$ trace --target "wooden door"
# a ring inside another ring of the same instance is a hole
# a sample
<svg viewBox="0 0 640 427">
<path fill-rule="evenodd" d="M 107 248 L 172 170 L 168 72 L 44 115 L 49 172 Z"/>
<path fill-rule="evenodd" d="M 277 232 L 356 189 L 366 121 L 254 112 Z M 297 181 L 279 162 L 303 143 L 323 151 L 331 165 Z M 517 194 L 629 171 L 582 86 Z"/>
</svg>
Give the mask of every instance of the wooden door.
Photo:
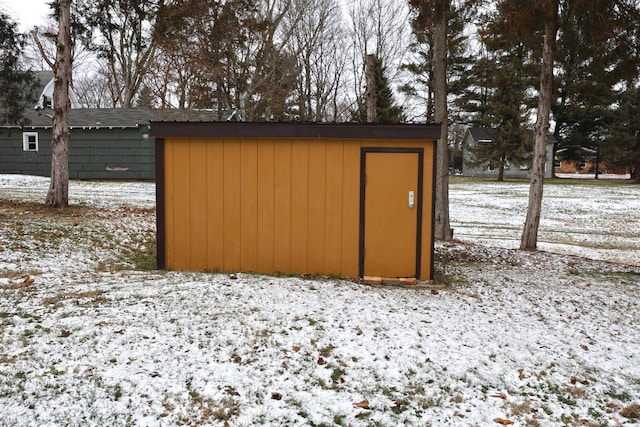
<svg viewBox="0 0 640 427">
<path fill-rule="evenodd" d="M 423 153 L 423 149 L 375 148 L 363 148 L 361 164 L 361 191 L 360 276 L 376 276 L 392 278 L 401 277 L 420 277 L 420 258 L 421 238 Z"/>
</svg>

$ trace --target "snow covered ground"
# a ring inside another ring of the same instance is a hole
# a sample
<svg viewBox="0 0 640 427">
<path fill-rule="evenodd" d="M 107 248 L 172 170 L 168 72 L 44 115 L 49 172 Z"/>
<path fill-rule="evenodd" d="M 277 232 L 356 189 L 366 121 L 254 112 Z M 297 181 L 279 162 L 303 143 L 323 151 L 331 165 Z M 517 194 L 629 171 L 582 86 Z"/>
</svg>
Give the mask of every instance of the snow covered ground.
<svg viewBox="0 0 640 427">
<path fill-rule="evenodd" d="M 527 183 L 499 183 L 453 178 L 451 186 L 451 216 L 457 242 L 436 247 L 437 289 L 377 288 L 336 280 L 151 271 L 143 268 L 153 262 L 154 183 L 73 182 L 70 189 L 72 208 L 54 213 L 41 207 L 49 181 L 41 178 L 0 175 L 0 426 L 32 425 L 161 426 L 187 425 L 388 426 L 489 426 L 513 423 L 518 426 L 640 426 L 640 276 L 638 259 L 640 243 L 640 188 L 634 185 L 547 185 L 541 231 L 542 252 L 522 252 L 517 249 L 527 201 Z"/>
</svg>

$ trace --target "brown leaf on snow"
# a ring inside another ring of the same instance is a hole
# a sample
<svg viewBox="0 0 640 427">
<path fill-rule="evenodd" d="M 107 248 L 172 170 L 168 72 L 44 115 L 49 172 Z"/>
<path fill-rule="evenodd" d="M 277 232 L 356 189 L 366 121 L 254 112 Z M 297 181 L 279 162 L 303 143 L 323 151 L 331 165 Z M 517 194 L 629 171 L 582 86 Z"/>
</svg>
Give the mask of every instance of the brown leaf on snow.
<svg viewBox="0 0 640 427">
<path fill-rule="evenodd" d="M 571 384 L 575 384 L 578 383 L 583 384 L 587 384 L 588 382 L 589 381 L 585 379 L 581 379 L 575 376 L 571 376 L 570 380 Z"/>
<path fill-rule="evenodd" d="M 27 276 L 22 283 L 23 285 L 27 286 L 33 284 L 35 281 L 35 279 L 29 276 Z"/>
<path fill-rule="evenodd" d="M 511 425 L 515 422 L 507 419 L 498 418 L 494 419 L 494 423 L 495 422 L 502 425 Z"/>
<path fill-rule="evenodd" d="M 271 398 L 275 400 L 281 400 L 282 398 L 282 394 L 278 392 L 272 392 L 271 394 Z"/>
<path fill-rule="evenodd" d="M 69 337 L 72 333 L 71 331 L 67 330 L 62 330 L 61 333 L 60 337 Z"/>
<path fill-rule="evenodd" d="M 358 326 L 357 325 L 354 329 L 356 330 L 356 335 L 362 335 L 363 333 L 360 327 Z"/>
<path fill-rule="evenodd" d="M 503 393 L 496 393 L 498 394 L 491 395 L 491 397 L 503 399 L 505 399 L 508 397 Z"/>
<path fill-rule="evenodd" d="M 589 350 L 588 346 L 587 346 L 583 344 L 584 345 L 580 345 L 580 346 L 583 350 L 587 351 Z"/>
<path fill-rule="evenodd" d="M 324 365 L 326 364 L 326 360 L 322 357 L 319 357 L 317 361 L 318 365 Z"/>
<path fill-rule="evenodd" d="M 369 409 L 369 401 L 365 399 L 364 401 L 353 403 L 353 406 L 357 408 L 364 409 Z"/>
<path fill-rule="evenodd" d="M 292 348 L 294 352 L 298 352 L 301 348 L 300 346 L 296 345 L 295 344 Z"/>
</svg>

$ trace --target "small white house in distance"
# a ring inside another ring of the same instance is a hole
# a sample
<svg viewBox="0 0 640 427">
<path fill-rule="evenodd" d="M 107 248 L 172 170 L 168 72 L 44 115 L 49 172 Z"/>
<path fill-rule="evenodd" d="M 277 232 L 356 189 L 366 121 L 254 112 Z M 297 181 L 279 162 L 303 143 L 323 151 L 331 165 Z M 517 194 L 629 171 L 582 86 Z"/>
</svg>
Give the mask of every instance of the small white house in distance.
<svg viewBox="0 0 640 427">
<path fill-rule="evenodd" d="M 470 166 L 470 152 L 469 147 L 473 147 L 479 144 L 491 144 L 498 129 L 493 128 L 479 127 L 470 127 L 466 132 L 463 141 L 463 176 L 480 177 L 498 177 L 499 170 L 488 164 L 479 166 Z M 530 168 L 526 166 L 519 166 L 511 165 L 507 158 L 507 164 L 504 171 L 504 178 L 529 178 L 531 173 Z M 547 150 L 545 168 L 545 178 L 551 178 L 554 166 L 553 159 L 553 149 L 554 145 L 557 141 L 554 136 L 550 133 L 547 144 Z M 533 140 L 533 132 L 529 129 L 530 136 Z"/>
</svg>

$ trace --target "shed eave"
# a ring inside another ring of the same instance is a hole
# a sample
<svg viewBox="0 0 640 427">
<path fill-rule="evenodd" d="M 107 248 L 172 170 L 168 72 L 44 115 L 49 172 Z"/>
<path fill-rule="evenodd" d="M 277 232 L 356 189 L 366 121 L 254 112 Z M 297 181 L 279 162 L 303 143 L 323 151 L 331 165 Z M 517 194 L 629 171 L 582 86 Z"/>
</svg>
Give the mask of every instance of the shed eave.
<svg viewBox="0 0 640 427">
<path fill-rule="evenodd" d="M 229 122 L 161 122 L 151 121 L 150 126 L 152 135 L 157 138 L 174 137 L 236 137 L 240 138 L 253 137 L 288 138 L 336 138 L 353 139 L 357 138 L 384 139 L 436 140 L 440 138 L 441 124 L 382 124 L 360 123 L 342 123 L 338 124 L 318 123 Z"/>
</svg>

